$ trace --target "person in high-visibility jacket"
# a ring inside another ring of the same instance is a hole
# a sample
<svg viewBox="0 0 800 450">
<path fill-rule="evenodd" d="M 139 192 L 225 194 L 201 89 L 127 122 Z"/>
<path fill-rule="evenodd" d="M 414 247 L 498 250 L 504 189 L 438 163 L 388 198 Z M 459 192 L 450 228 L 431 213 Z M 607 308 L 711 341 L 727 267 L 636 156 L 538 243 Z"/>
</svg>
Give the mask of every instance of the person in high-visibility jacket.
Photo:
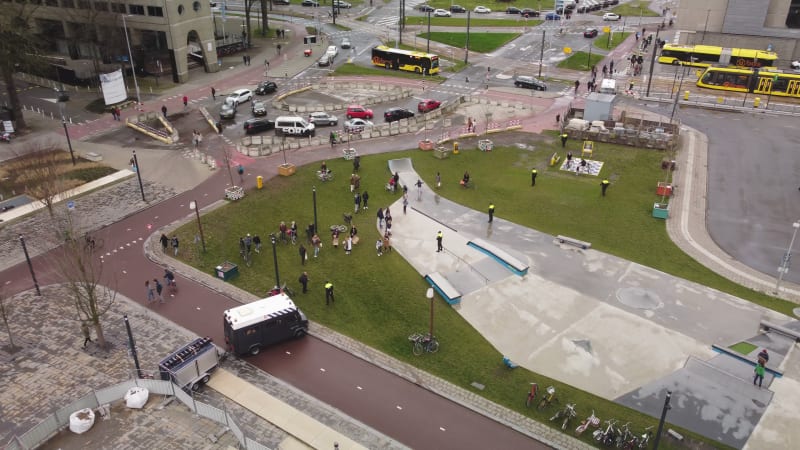
<svg viewBox="0 0 800 450">
<path fill-rule="evenodd" d="M 531 186 L 535 186 L 536 179 L 537 175 L 538 174 L 537 169 L 533 168 L 531 172 Z"/>
<path fill-rule="evenodd" d="M 605 196 L 606 195 L 606 191 L 610 183 L 608 179 L 606 178 L 604 178 L 601 183 L 601 190 L 602 196 Z"/>
<path fill-rule="evenodd" d="M 326 305 L 330 305 L 329 304 L 334 302 L 334 293 L 333 284 L 329 281 L 326 280 L 324 287 L 325 289 L 326 301 Z"/>
<path fill-rule="evenodd" d="M 436 237 L 437 243 L 437 252 L 439 252 L 443 251 L 443 243 L 442 245 L 443 238 L 443 234 L 441 230 L 437 233 Z"/>
<path fill-rule="evenodd" d="M 567 133 L 562 133 L 560 136 L 561 141 L 562 145 L 562 148 L 565 147 L 568 137 Z"/>
<path fill-rule="evenodd" d="M 488 209 L 488 212 L 489 218 L 488 222 L 491 223 L 493 222 L 493 218 L 495 209 L 495 205 L 494 204 L 490 202 Z"/>
</svg>

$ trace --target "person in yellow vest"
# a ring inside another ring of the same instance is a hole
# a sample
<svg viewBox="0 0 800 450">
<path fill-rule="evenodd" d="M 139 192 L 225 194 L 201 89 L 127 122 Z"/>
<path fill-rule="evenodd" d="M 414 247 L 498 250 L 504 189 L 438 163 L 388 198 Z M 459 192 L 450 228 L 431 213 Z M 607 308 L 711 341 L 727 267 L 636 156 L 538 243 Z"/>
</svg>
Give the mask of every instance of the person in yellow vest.
<svg viewBox="0 0 800 450">
<path fill-rule="evenodd" d="M 536 178 L 538 173 L 536 168 L 535 170 L 535 168 L 531 170 L 531 186 L 535 186 Z"/>
<path fill-rule="evenodd" d="M 488 222 L 491 223 L 493 222 L 493 218 L 495 209 L 495 205 L 491 202 L 490 202 L 488 210 L 489 218 Z"/>
<path fill-rule="evenodd" d="M 326 301 L 326 305 L 329 305 L 330 303 L 334 303 L 335 299 L 334 300 L 334 295 L 333 284 L 329 281 L 326 280 L 324 287 L 325 289 Z"/>
<path fill-rule="evenodd" d="M 610 183 L 608 179 L 606 178 L 604 178 L 601 183 L 601 190 L 602 196 L 605 196 L 606 195 L 606 191 Z"/>
<path fill-rule="evenodd" d="M 443 251 L 443 243 L 442 245 L 443 238 L 443 234 L 441 230 L 437 233 L 436 237 L 437 243 L 437 252 L 439 252 Z"/>
<path fill-rule="evenodd" d="M 568 135 L 565 132 L 560 135 L 561 142 L 562 144 L 562 148 L 564 148 L 568 139 Z"/>
</svg>

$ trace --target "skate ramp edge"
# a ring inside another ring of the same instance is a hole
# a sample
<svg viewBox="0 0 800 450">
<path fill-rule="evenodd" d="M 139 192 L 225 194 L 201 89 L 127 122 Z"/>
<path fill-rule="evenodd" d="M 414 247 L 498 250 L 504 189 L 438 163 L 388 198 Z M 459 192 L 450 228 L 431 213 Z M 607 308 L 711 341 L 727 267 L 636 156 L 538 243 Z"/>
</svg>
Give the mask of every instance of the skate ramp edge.
<svg viewBox="0 0 800 450">
<path fill-rule="evenodd" d="M 388 166 L 391 173 L 402 172 L 414 172 L 413 166 L 410 158 L 402 158 L 400 159 L 393 159 L 388 161 Z"/>
<path fill-rule="evenodd" d="M 528 273 L 529 266 L 505 251 L 482 239 L 475 239 L 468 242 L 467 245 L 487 255 L 508 269 L 517 276 L 524 276 Z"/>
</svg>

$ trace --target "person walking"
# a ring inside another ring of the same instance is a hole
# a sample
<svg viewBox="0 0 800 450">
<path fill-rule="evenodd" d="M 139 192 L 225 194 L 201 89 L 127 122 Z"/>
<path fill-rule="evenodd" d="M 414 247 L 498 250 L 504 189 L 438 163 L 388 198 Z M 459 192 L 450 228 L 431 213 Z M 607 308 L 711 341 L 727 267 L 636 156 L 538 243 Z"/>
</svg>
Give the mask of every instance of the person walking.
<svg viewBox="0 0 800 450">
<path fill-rule="evenodd" d="M 299 248 L 299 253 L 301 261 L 301 265 L 303 265 L 304 266 L 307 259 L 307 251 L 303 244 L 301 244 Z"/>
<path fill-rule="evenodd" d="M 757 381 L 758 383 L 759 388 L 763 387 L 762 386 L 764 376 L 765 372 L 765 368 L 763 364 L 759 363 L 755 367 L 754 371 L 755 375 L 754 376 L 753 383 L 755 386 Z"/>
<path fill-rule="evenodd" d="M 255 234 L 257 235 L 253 235 L 252 242 L 255 246 L 255 253 L 260 254 L 260 253 L 262 246 L 262 242 L 259 235 Z"/>
<path fill-rule="evenodd" d="M 167 109 L 166 105 L 162 105 L 161 110 L 164 118 L 166 119 L 167 117 Z"/>
<path fill-rule="evenodd" d="M 489 218 L 488 223 L 492 223 L 495 210 L 495 206 L 491 201 L 488 208 L 488 212 Z"/>
<path fill-rule="evenodd" d="M 613 78 L 614 68 L 614 62 L 612 59 L 609 64 L 609 73 Z"/>
<path fill-rule="evenodd" d="M 580 81 L 579 80 L 575 80 L 574 85 L 574 93 L 577 94 L 580 85 Z"/>
<path fill-rule="evenodd" d="M 162 247 L 162 251 L 166 254 L 168 247 L 169 243 L 169 239 L 163 232 L 160 238 L 160 242 Z"/>
<path fill-rule="evenodd" d="M 326 280 L 325 284 L 324 284 L 326 299 L 326 305 L 328 305 L 335 302 L 334 293 L 334 288 L 333 284 L 329 281 Z"/>
<path fill-rule="evenodd" d="M 605 78 L 608 72 L 608 68 L 607 65 L 604 64 L 603 68 L 602 69 L 603 77 Z"/>
<path fill-rule="evenodd" d="M 214 87 L 212 85 L 211 90 L 212 100 L 216 101 L 216 91 Z"/>
<path fill-rule="evenodd" d="M 154 287 L 150 285 L 150 284 L 149 280 L 145 280 L 145 284 L 147 299 L 147 303 L 149 304 L 155 301 L 155 294 Z"/>
<path fill-rule="evenodd" d="M 377 256 L 382 256 L 382 254 L 383 242 L 381 238 L 378 238 L 375 244 L 376 252 L 377 252 Z"/>
<path fill-rule="evenodd" d="M 361 204 L 361 196 L 359 192 L 356 192 L 354 196 L 354 214 L 358 214 Z"/>
<path fill-rule="evenodd" d="M 118 120 L 117 117 L 116 108 L 111 108 L 111 114 L 114 121 Z"/>
<path fill-rule="evenodd" d="M 302 286 L 302 293 L 307 293 L 307 287 L 309 279 L 308 276 L 307 272 L 304 271 L 301 275 L 298 280 Z"/>
<path fill-rule="evenodd" d="M 558 114 L 556 116 L 556 125 L 559 125 L 561 122 L 561 116 L 562 115 Z"/>
<path fill-rule="evenodd" d="M 350 255 L 352 251 L 353 240 L 353 236 L 351 235 L 352 236 L 348 236 L 344 243 L 345 255 Z"/>
<path fill-rule="evenodd" d="M 121 121 L 121 110 L 119 107 L 115 107 L 116 116 L 116 120 L 119 121 Z"/>
<path fill-rule="evenodd" d="M 362 194 L 361 196 L 362 198 L 362 205 L 364 210 L 367 210 L 368 208 L 368 202 L 369 196 L 368 191 L 365 190 Z"/>
<path fill-rule="evenodd" d="M 93 342 L 91 338 L 90 329 L 86 321 L 81 321 L 81 330 L 84 337 L 83 349 L 84 347 L 85 349 L 88 342 Z"/>
<path fill-rule="evenodd" d="M 312 237 L 312 245 L 314 248 L 314 258 L 317 258 L 320 250 L 322 246 L 322 242 L 320 237 L 316 234 L 315 233 Z"/>
<path fill-rule="evenodd" d="M 608 187 L 610 183 L 608 179 L 606 178 L 604 178 L 601 182 L 601 193 L 603 197 L 606 196 L 606 192 Z"/>
<path fill-rule="evenodd" d="M 383 230 L 384 221 L 384 217 L 383 208 L 379 208 L 377 212 L 377 217 L 378 221 L 379 229 Z"/>
<path fill-rule="evenodd" d="M 164 303 L 164 300 L 162 295 L 163 289 L 163 285 L 159 282 L 157 278 L 153 278 L 153 283 L 155 287 L 156 292 L 159 303 Z"/>
<path fill-rule="evenodd" d="M 562 148 L 565 148 L 566 143 L 568 139 L 568 134 L 564 132 L 560 136 L 561 141 L 562 145 Z"/>
<path fill-rule="evenodd" d="M 179 241 L 178 236 L 174 235 L 171 240 L 171 244 L 173 248 L 174 254 L 174 256 L 178 256 L 179 246 Z"/>
<path fill-rule="evenodd" d="M 407 195 L 404 195 L 402 204 L 403 206 L 403 214 L 405 215 L 407 212 L 408 200 Z"/>
<path fill-rule="evenodd" d="M 439 252 L 443 251 L 443 242 L 442 244 L 443 238 L 443 234 L 441 230 L 440 229 L 437 233 L 436 237 L 437 245 L 437 252 Z"/>
<path fill-rule="evenodd" d="M 359 171 L 360 167 L 360 156 L 358 155 L 356 155 L 353 160 L 353 171 L 357 173 Z"/>
<path fill-rule="evenodd" d="M 767 349 L 764 349 L 758 354 L 757 359 L 758 363 L 765 366 L 766 364 L 769 360 L 769 355 Z"/>
<path fill-rule="evenodd" d="M 441 188 L 441 177 L 440 172 L 437 172 L 436 177 L 436 189 Z"/>
<path fill-rule="evenodd" d="M 184 109 L 185 111 L 188 107 L 188 96 L 184 95 L 182 100 L 183 100 Z"/>
<path fill-rule="evenodd" d="M 533 168 L 531 171 L 531 185 L 532 187 L 535 186 L 536 180 L 536 178 L 538 174 L 537 169 Z"/>
</svg>

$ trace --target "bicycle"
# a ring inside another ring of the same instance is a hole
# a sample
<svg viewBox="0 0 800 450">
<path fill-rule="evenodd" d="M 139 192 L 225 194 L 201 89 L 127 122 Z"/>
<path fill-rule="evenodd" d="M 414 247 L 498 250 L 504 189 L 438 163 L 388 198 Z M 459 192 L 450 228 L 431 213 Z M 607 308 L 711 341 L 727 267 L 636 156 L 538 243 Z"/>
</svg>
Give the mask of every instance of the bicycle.
<svg viewBox="0 0 800 450">
<path fill-rule="evenodd" d="M 605 429 L 603 430 L 598 429 L 593 432 L 593 436 L 596 441 L 606 446 L 610 446 L 614 444 L 615 440 L 616 431 L 614 425 L 617 421 L 614 419 L 610 419 L 605 421 L 607 425 Z"/>
<path fill-rule="evenodd" d="M 551 417 L 550 421 L 558 420 L 563 418 L 561 430 L 565 430 L 569 421 L 575 417 L 576 417 L 575 404 L 573 403 L 568 403 L 564 408 L 556 412 L 556 414 Z"/>
<path fill-rule="evenodd" d="M 439 343 L 435 336 L 431 336 L 430 334 L 426 334 L 414 333 L 407 338 L 413 343 L 412 350 L 414 355 L 419 356 L 424 352 L 433 353 L 437 352 L 439 348 Z"/>
<path fill-rule="evenodd" d="M 325 171 L 317 171 L 316 174 L 318 179 L 324 182 L 328 181 L 332 181 L 334 178 L 333 172 L 329 170 Z"/>
<path fill-rule="evenodd" d="M 554 402 L 557 402 L 558 400 L 555 395 L 556 389 L 552 386 L 548 386 L 546 389 L 546 394 L 541 400 L 537 406 L 537 410 L 542 410 Z"/>
<path fill-rule="evenodd" d="M 633 442 L 636 438 L 634 434 L 630 432 L 629 426 L 631 422 L 628 422 L 621 427 L 618 431 L 616 438 L 614 442 L 617 448 L 624 448 L 629 449 L 633 448 Z"/>
<path fill-rule="evenodd" d="M 532 381 L 531 385 L 530 390 L 527 396 L 525 404 L 529 409 L 538 392 L 538 384 Z"/>
<path fill-rule="evenodd" d="M 575 435 L 581 435 L 590 425 L 596 428 L 600 425 L 600 419 L 594 415 L 596 414 L 593 409 L 591 415 L 580 424 L 575 430 Z"/>
<path fill-rule="evenodd" d="M 174 296 L 178 293 L 177 283 L 174 277 L 170 278 L 165 277 L 165 283 L 167 287 L 167 291 L 170 296 Z"/>
<path fill-rule="evenodd" d="M 331 232 L 336 231 L 341 232 L 339 233 L 344 233 L 348 231 L 348 227 L 345 225 L 331 225 L 329 228 Z"/>
<path fill-rule="evenodd" d="M 653 434 L 652 430 L 653 426 L 652 425 L 644 429 L 646 430 L 637 441 L 637 446 L 639 449 L 643 449 L 647 448 L 649 444 L 649 440 L 650 440 Z"/>
<path fill-rule="evenodd" d="M 84 250 L 87 251 L 92 252 L 96 249 L 103 247 L 104 242 L 102 238 L 96 238 L 92 236 L 87 232 L 84 237 Z"/>
</svg>

